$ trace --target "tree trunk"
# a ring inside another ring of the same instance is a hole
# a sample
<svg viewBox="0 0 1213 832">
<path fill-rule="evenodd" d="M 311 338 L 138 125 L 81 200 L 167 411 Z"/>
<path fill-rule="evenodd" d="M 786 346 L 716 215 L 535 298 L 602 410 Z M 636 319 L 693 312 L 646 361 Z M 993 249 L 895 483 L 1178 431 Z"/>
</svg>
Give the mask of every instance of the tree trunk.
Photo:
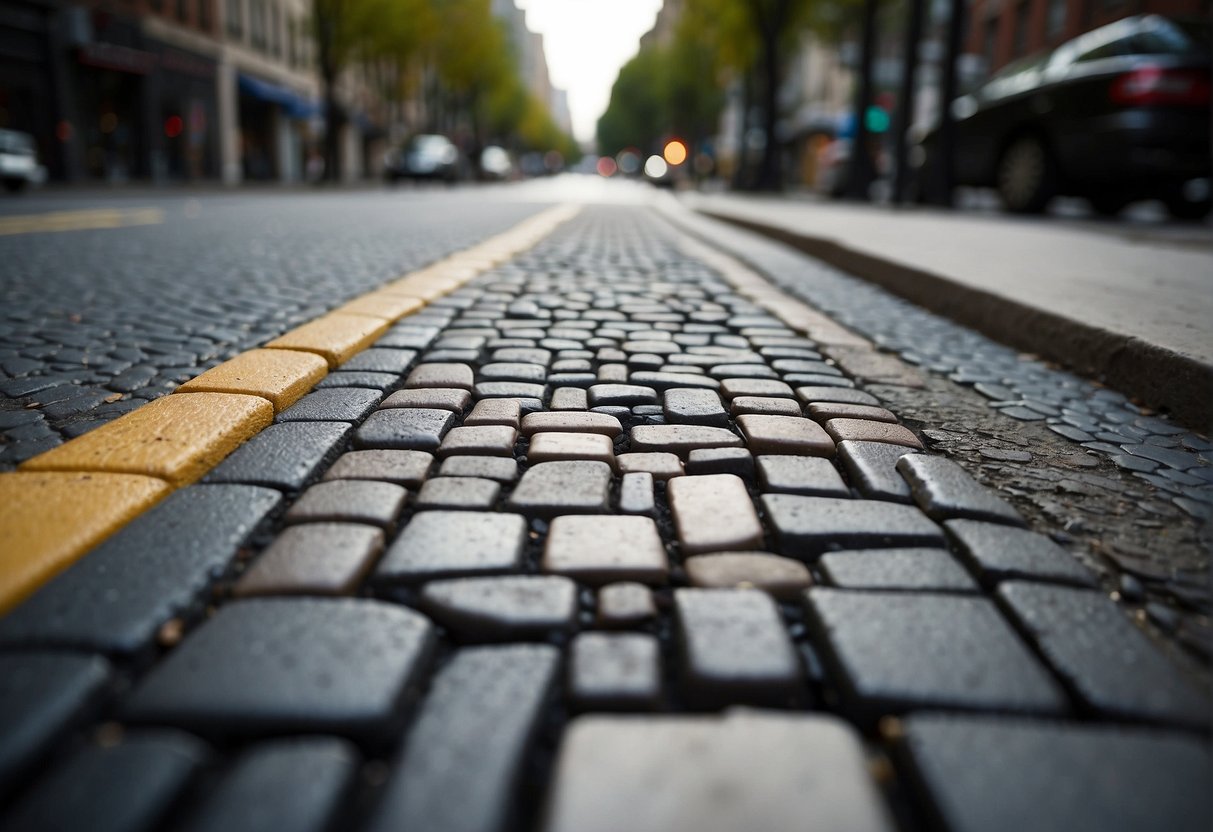
<svg viewBox="0 0 1213 832">
<path fill-rule="evenodd" d="M 335 73 L 323 68 L 321 73 L 325 114 L 324 159 L 324 179 L 329 182 L 338 182 L 340 178 L 340 135 L 344 122 L 344 115 L 336 98 L 336 82 Z"/>
<path fill-rule="evenodd" d="M 961 51 L 966 13 L 965 0 L 950 0 L 945 56 L 942 68 L 942 86 L 940 96 L 940 116 L 935 153 L 929 153 L 925 161 L 928 185 L 926 195 L 929 202 L 950 207 L 954 205 L 954 177 L 955 131 L 952 102 L 957 92 L 957 61 Z"/>
<path fill-rule="evenodd" d="M 919 42 L 921 37 L 926 0 L 909 0 L 908 15 L 903 45 L 901 86 L 893 135 L 894 174 L 892 196 L 892 203 L 896 206 L 904 201 L 910 180 L 907 164 L 907 141 L 909 130 L 913 123 L 915 107 Z"/>
<path fill-rule="evenodd" d="M 781 164 L 781 149 L 777 133 L 779 116 L 778 99 L 781 71 L 781 64 L 779 52 L 779 32 L 768 29 L 762 33 L 763 43 L 762 76 L 764 145 L 754 189 L 762 191 L 776 191 L 782 189 Z"/>
<path fill-rule="evenodd" d="M 748 70 L 742 73 L 741 102 L 741 109 L 739 122 L 738 153 L 733 175 L 732 187 L 736 189 L 744 189 L 748 186 L 749 174 L 748 136 L 750 127 L 750 113 L 752 106 L 753 93 L 752 86 L 752 76 Z"/>
<path fill-rule="evenodd" d="M 866 123 L 867 109 L 872 99 L 874 50 L 879 0 L 864 0 L 861 15 L 860 51 L 856 76 L 856 91 L 853 110 L 854 130 L 848 167 L 845 194 L 847 198 L 862 201 L 869 201 L 869 191 L 874 175 L 872 160 L 868 150 L 869 136 Z"/>
</svg>

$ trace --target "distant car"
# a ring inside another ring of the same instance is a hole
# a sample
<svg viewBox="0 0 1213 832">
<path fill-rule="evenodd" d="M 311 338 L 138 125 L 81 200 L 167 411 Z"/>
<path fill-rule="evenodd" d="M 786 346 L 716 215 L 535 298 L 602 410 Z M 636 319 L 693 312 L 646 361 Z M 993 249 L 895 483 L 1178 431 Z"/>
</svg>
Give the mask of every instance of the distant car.
<svg viewBox="0 0 1213 832">
<path fill-rule="evenodd" d="M 19 192 L 31 184 L 40 184 L 45 178 L 45 169 L 38 163 L 34 140 L 30 134 L 12 130 L 0 129 L 0 176 L 7 191 L 15 193 Z"/>
<path fill-rule="evenodd" d="M 1183 22 L 1155 15 L 1129 17 L 1094 30 L 1046 52 L 1009 65 L 972 94 L 952 103 L 955 126 L 954 178 L 957 185 L 995 187 L 1006 210 L 1019 213 L 1040 213 L 1055 195 L 1085 196 L 1099 214 L 1114 215 L 1132 200 L 1160 199 L 1175 218 L 1200 219 L 1210 211 L 1210 29 L 1208 21 Z M 932 128 L 912 154 L 922 170 L 934 164 L 937 134 Z"/>
<path fill-rule="evenodd" d="M 390 182 L 395 183 L 401 179 L 457 181 L 461 174 L 460 154 L 458 148 L 445 136 L 434 134 L 423 134 L 412 137 L 401 149 L 389 153 L 385 160 L 384 176 Z"/>
<path fill-rule="evenodd" d="M 508 180 L 514 172 L 514 166 L 508 152 L 503 147 L 493 145 L 484 148 L 480 157 L 480 168 L 483 178 L 491 180 Z"/>
</svg>

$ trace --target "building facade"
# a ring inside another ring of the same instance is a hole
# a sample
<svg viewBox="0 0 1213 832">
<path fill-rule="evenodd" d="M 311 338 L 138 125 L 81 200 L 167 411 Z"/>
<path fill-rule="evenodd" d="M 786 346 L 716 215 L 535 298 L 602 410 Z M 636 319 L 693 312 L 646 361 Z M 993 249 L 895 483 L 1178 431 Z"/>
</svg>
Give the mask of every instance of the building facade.
<svg viewBox="0 0 1213 832">
<path fill-rule="evenodd" d="M 988 71 L 995 72 L 1015 60 L 1058 45 L 1083 33 L 1131 15 L 1142 14 L 1157 14 L 1185 18 L 1209 18 L 1210 0 L 972 0 L 965 51 L 983 57 Z"/>
</svg>

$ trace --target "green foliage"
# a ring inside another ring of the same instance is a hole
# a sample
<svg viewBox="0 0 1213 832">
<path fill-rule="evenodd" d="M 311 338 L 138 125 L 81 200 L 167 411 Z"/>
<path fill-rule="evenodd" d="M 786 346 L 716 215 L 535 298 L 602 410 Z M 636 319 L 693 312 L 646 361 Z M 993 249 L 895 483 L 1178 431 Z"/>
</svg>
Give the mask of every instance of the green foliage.
<svg viewBox="0 0 1213 832">
<path fill-rule="evenodd" d="M 522 79 L 504 27 L 491 13 L 491 0 L 312 0 L 312 24 L 323 81 L 330 88 L 345 71 L 356 64 L 374 66 L 380 76 L 386 71 L 393 81 L 379 89 L 379 93 L 399 101 L 417 93 L 417 78 L 432 77 L 439 88 L 439 98 L 455 112 L 456 120 L 466 125 L 478 144 L 492 137 L 516 137 L 522 147 L 544 151 L 557 148 L 568 157 L 577 156 L 575 144 L 555 126 L 546 104 L 532 99 Z"/>
</svg>

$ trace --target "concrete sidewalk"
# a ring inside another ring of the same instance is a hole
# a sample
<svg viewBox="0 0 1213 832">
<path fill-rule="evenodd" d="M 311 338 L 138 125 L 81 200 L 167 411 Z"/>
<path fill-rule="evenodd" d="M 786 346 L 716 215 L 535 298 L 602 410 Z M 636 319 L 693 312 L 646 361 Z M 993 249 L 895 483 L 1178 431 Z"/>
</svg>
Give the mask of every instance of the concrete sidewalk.
<svg viewBox="0 0 1213 832">
<path fill-rule="evenodd" d="M 854 275 L 871 280 L 912 301 L 1021 349 L 1029 350 L 1096 377 L 1156 407 L 1165 408 L 1195 427 L 1206 428 L 1213 420 L 1213 340 L 1208 331 L 1213 316 L 1213 248 L 1142 235 L 1127 227 L 1125 236 L 1065 224 L 994 217 L 974 217 L 932 210 L 893 211 L 874 207 L 773 198 L 686 194 L 681 199 L 690 208 L 766 233 Z"/>
</svg>

